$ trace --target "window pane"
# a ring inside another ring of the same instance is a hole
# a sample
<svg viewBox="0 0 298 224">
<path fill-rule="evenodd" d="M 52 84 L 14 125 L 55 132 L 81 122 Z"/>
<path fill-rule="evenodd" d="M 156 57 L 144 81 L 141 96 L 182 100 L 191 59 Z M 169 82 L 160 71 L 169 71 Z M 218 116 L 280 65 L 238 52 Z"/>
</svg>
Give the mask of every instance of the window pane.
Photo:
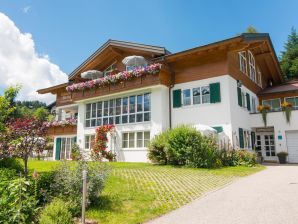
<svg viewBox="0 0 298 224">
<path fill-rule="evenodd" d="M 101 126 L 102 124 L 102 120 L 103 119 L 99 118 L 97 120 L 97 126 Z"/>
<path fill-rule="evenodd" d="M 114 100 L 110 100 L 109 103 L 109 116 L 115 115 L 114 114 L 115 104 Z"/>
<path fill-rule="evenodd" d="M 272 108 L 275 110 L 279 110 L 280 108 L 280 100 L 279 99 L 276 99 L 272 100 Z"/>
<path fill-rule="evenodd" d="M 109 110 L 109 102 L 108 101 L 104 101 L 104 116 L 108 116 Z"/>
<path fill-rule="evenodd" d="M 87 104 L 86 107 L 86 119 L 90 118 L 91 108 L 91 104 Z"/>
<path fill-rule="evenodd" d="M 144 111 L 150 111 L 150 93 L 146 93 L 148 94 L 144 94 Z"/>
<path fill-rule="evenodd" d="M 122 117 L 122 123 L 124 124 L 128 123 L 128 117 L 129 116 L 125 115 L 123 116 Z"/>
<path fill-rule="evenodd" d="M 109 119 L 107 118 L 103 118 L 103 125 L 107 125 L 109 121 Z"/>
<path fill-rule="evenodd" d="M 121 117 L 120 116 L 116 116 L 115 119 L 115 124 L 120 124 L 120 119 Z"/>
<path fill-rule="evenodd" d="M 85 125 L 86 127 L 90 127 L 90 120 L 86 120 L 86 124 Z"/>
<path fill-rule="evenodd" d="M 130 96 L 129 99 L 129 111 L 130 113 L 134 113 L 135 111 L 135 96 Z"/>
<path fill-rule="evenodd" d="M 202 96 L 202 103 L 210 103 L 210 93 L 209 86 L 206 86 L 201 88 Z"/>
<path fill-rule="evenodd" d="M 200 104 L 201 103 L 200 88 L 194 88 L 193 91 L 193 104 Z"/>
<path fill-rule="evenodd" d="M 294 107 L 295 105 L 295 98 L 286 98 L 286 102 L 288 102 L 292 104 Z"/>
<path fill-rule="evenodd" d="M 134 123 L 135 121 L 135 114 L 130 114 L 129 117 L 129 123 Z"/>
<path fill-rule="evenodd" d="M 98 102 L 97 105 L 97 117 L 102 117 L 102 102 Z"/>
<path fill-rule="evenodd" d="M 149 113 L 144 113 L 144 121 L 150 121 L 150 113 L 148 112 Z"/>
<path fill-rule="evenodd" d="M 91 117 L 94 118 L 96 117 L 96 103 L 92 103 L 92 110 Z"/>
<path fill-rule="evenodd" d="M 137 112 L 139 112 L 143 111 L 143 95 L 138 95 L 137 98 Z"/>
<path fill-rule="evenodd" d="M 109 120 L 109 124 L 114 124 L 114 117 L 110 117 Z"/>
<path fill-rule="evenodd" d="M 143 132 L 137 132 L 137 147 L 139 148 L 143 147 Z"/>
<path fill-rule="evenodd" d="M 85 136 L 85 149 L 89 149 L 89 136 Z"/>
<path fill-rule="evenodd" d="M 190 89 L 185 89 L 187 90 L 183 90 L 183 105 L 186 106 L 191 104 L 190 91 Z"/>
<path fill-rule="evenodd" d="M 126 96 L 124 99 L 123 97 L 122 108 L 122 113 L 125 114 L 128 112 L 128 99 Z"/>
<path fill-rule="evenodd" d="M 92 119 L 91 122 L 91 127 L 97 126 L 96 125 L 96 119 Z"/>
<path fill-rule="evenodd" d="M 120 115 L 121 113 L 121 98 L 117 98 L 119 99 L 116 99 L 116 115 Z"/>
<path fill-rule="evenodd" d="M 137 122 L 143 122 L 143 113 L 139 113 L 141 114 L 137 114 Z"/>
<path fill-rule="evenodd" d="M 123 133 L 122 138 L 122 148 L 128 148 L 128 133 Z"/>
<path fill-rule="evenodd" d="M 129 148 L 134 148 L 135 146 L 135 133 L 129 133 Z"/>
<path fill-rule="evenodd" d="M 149 146 L 150 138 L 150 132 L 144 132 L 144 147 L 148 147 Z"/>
</svg>

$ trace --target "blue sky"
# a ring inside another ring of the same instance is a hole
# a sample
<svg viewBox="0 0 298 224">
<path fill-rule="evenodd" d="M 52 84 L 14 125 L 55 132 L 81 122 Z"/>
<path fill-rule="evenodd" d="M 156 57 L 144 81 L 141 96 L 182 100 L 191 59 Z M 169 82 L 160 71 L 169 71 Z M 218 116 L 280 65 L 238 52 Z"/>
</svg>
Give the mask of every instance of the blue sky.
<svg viewBox="0 0 298 224">
<path fill-rule="evenodd" d="M 51 61 L 59 66 L 65 73 L 69 73 L 109 38 L 156 45 L 164 46 L 170 51 L 175 52 L 233 36 L 242 32 L 250 25 L 255 26 L 259 32 L 269 32 L 278 55 L 282 48 L 292 27 L 298 27 L 298 1 L 256 0 L 245 1 L 233 0 L 228 1 L 212 0 L 199 0 L 195 1 L 171 0 L 132 1 L 128 0 L 122 1 L 111 0 L 107 1 L 80 1 L 76 0 L 70 1 L 53 0 L 43 1 L 24 0 L 6 1 L 0 0 L 0 11 L 8 16 L 22 32 L 31 33 L 38 53 L 49 55 Z"/>
</svg>

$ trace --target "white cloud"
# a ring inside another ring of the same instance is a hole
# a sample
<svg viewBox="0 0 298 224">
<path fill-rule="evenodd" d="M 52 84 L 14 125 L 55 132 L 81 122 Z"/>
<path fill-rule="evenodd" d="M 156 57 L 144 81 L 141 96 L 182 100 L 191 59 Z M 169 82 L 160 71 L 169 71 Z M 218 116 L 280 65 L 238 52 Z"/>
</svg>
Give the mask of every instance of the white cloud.
<svg viewBox="0 0 298 224">
<path fill-rule="evenodd" d="M 0 12 L 0 86 L 6 87 L 12 84 L 21 84 L 22 86 L 18 99 L 21 100 L 40 100 L 47 103 L 51 102 L 55 99 L 53 95 L 49 94 L 43 95 L 38 94 L 36 90 L 59 84 L 67 81 L 67 75 L 55 64 L 51 63 L 48 55 L 39 55 L 36 51 L 34 42 L 30 33 L 22 33 L 16 26 L 13 21 L 9 19 L 6 15 Z"/>
<path fill-rule="evenodd" d="M 31 6 L 27 6 L 22 9 L 23 13 L 27 14 L 31 8 Z"/>
</svg>

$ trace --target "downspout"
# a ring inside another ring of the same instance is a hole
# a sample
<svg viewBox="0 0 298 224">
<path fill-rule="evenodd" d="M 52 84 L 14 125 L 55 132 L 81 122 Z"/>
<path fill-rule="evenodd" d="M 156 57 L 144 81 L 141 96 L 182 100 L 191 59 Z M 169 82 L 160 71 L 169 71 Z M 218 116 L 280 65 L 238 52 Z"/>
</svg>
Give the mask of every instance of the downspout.
<svg viewBox="0 0 298 224">
<path fill-rule="evenodd" d="M 170 79 L 169 94 L 168 93 L 169 97 L 169 127 L 171 130 L 172 126 L 172 99 L 171 95 L 173 86 L 174 88 L 175 80 L 175 73 L 173 69 L 167 61 L 165 57 L 163 57 L 163 60 L 169 71 L 170 75 Z"/>
</svg>

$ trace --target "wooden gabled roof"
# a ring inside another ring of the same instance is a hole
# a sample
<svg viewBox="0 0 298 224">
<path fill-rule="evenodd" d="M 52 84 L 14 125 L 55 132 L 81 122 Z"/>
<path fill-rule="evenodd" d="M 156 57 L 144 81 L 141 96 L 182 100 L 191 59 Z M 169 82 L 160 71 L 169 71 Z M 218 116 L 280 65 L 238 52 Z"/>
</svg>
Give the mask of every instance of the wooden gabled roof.
<svg viewBox="0 0 298 224">
<path fill-rule="evenodd" d="M 115 57 L 121 55 L 125 55 L 125 52 L 129 52 L 132 54 L 146 55 L 151 58 L 159 57 L 165 55 L 170 54 L 170 52 L 163 47 L 135 43 L 123 41 L 113 40 L 109 40 L 99 48 L 69 75 L 69 80 L 73 80 L 77 76 L 84 70 L 88 70 L 88 66 L 92 69 L 99 64 L 102 64 L 102 68 L 109 65 L 113 61 Z"/>
</svg>

